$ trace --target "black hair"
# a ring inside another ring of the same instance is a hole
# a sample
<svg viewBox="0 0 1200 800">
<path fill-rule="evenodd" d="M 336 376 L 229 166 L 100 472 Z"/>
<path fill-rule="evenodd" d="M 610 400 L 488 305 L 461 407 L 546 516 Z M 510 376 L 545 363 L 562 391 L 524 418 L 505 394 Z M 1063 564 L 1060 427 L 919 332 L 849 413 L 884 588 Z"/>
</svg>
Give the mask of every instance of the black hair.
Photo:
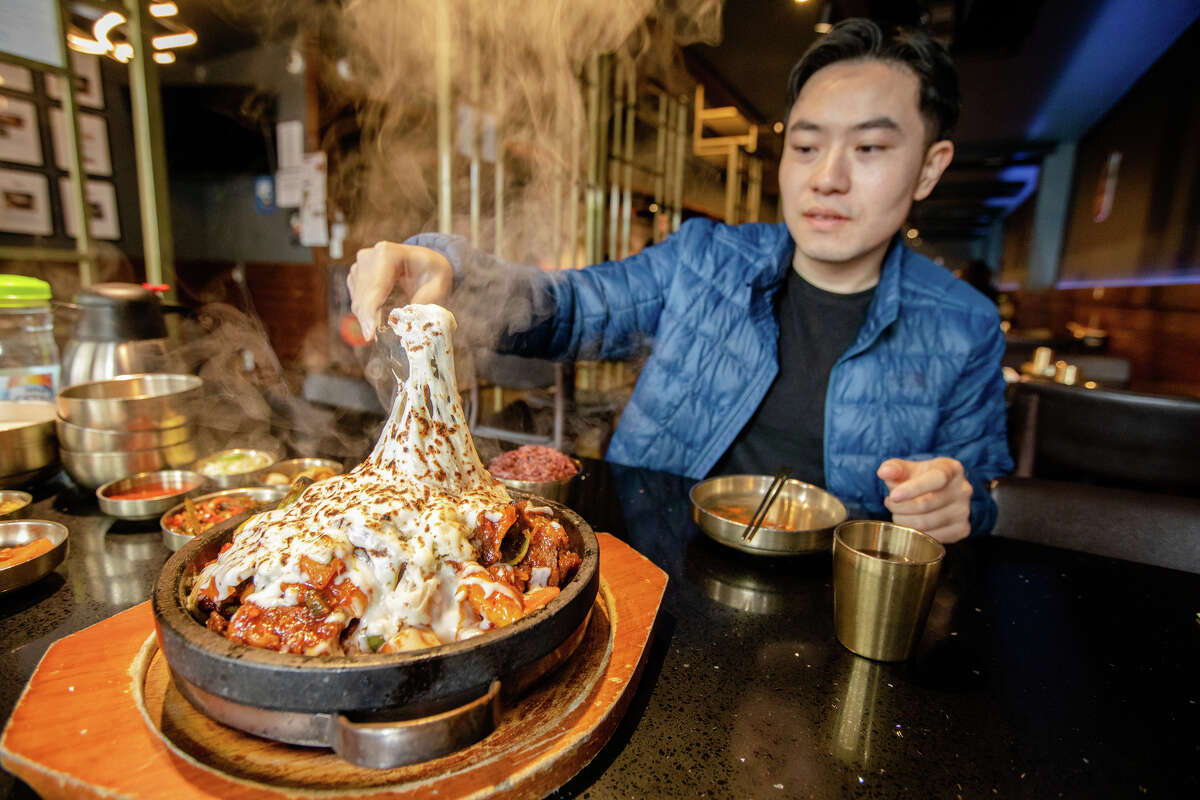
<svg viewBox="0 0 1200 800">
<path fill-rule="evenodd" d="M 817 71 L 836 62 L 850 60 L 879 60 L 902 64 L 914 72 L 920 81 L 919 108 L 934 141 L 949 138 L 958 119 L 960 100 L 957 72 L 949 53 L 942 44 L 922 31 L 913 29 L 893 28 L 886 32 L 875 22 L 869 19 L 855 18 L 840 22 L 808 48 L 789 74 L 786 120 L 803 86 Z"/>
</svg>

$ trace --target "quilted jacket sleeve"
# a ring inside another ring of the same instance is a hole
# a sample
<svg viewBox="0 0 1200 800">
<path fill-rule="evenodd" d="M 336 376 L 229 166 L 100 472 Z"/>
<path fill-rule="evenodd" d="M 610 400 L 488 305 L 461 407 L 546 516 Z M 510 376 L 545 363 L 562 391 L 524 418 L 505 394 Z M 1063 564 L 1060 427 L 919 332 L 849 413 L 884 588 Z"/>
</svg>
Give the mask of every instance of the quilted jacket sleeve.
<svg viewBox="0 0 1200 800">
<path fill-rule="evenodd" d="M 1001 361 L 1005 345 L 1003 334 L 993 318 L 983 316 L 975 317 L 977 342 L 959 379 L 943 405 L 941 422 L 936 435 L 931 456 L 950 456 L 960 461 L 973 488 L 970 517 L 972 535 L 988 533 L 995 525 L 996 507 L 989 490 L 990 481 L 1012 471 L 1012 463 L 1006 435 L 1005 385 L 1001 369 Z"/>
<path fill-rule="evenodd" d="M 503 352 L 560 360 L 583 359 L 623 359 L 634 355 L 655 333 L 665 297 L 680 259 L 706 234 L 702 225 L 690 222 L 665 241 L 622 260 L 607 262 L 579 269 L 550 272 L 506 262 L 470 247 L 462 237 L 425 233 L 410 239 L 407 243 L 436 249 L 446 255 L 456 271 L 456 288 L 450 304 L 469 340 Z"/>
</svg>

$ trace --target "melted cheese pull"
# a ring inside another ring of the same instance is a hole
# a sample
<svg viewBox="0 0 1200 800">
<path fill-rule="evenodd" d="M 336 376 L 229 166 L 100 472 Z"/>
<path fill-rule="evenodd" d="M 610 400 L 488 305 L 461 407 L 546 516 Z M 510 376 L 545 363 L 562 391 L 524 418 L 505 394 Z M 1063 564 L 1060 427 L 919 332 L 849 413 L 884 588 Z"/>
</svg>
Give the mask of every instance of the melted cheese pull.
<svg viewBox="0 0 1200 800">
<path fill-rule="evenodd" d="M 199 573 L 189 599 L 191 607 L 213 611 L 208 624 L 236 641 L 293 652 L 320 654 L 343 652 L 387 652 L 464 639 L 495 626 L 480 610 L 481 598 L 501 596 L 520 605 L 520 594 L 510 584 L 495 580 L 479 562 L 476 530 L 483 520 L 495 525 L 512 499 L 484 467 L 475 449 L 458 396 L 452 353 L 453 315 L 437 305 L 411 305 L 391 311 L 388 321 L 407 351 L 409 370 L 371 455 L 354 470 L 310 485 L 293 504 L 250 518 L 220 554 Z M 214 618 L 218 609 L 229 615 L 228 622 Z"/>
</svg>

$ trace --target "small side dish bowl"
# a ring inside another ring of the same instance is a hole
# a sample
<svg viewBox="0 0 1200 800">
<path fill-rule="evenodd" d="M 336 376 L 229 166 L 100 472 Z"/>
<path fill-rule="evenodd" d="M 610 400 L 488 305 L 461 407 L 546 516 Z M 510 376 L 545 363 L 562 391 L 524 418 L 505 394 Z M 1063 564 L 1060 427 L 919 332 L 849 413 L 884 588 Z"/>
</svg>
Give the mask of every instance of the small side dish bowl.
<svg viewBox="0 0 1200 800">
<path fill-rule="evenodd" d="M 40 539 L 47 540 L 50 547 L 25 560 L 14 560 L 5 567 L 6 560 L 0 560 L 0 594 L 29 585 L 52 572 L 64 559 L 67 551 L 68 529 L 60 523 L 44 520 L 28 519 L 13 521 L 0 521 L 0 549 L 19 548 L 32 545 Z"/>
<path fill-rule="evenodd" d="M 576 467 L 577 471 L 573 476 L 552 481 L 525 481 L 496 477 L 498 481 L 508 488 L 540 497 L 556 502 L 565 504 L 569 488 L 572 482 L 578 479 L 582 471 L 582 465 L 577 459 L 571 458 Z"/>
<path fill-rule="evenodd" d="M 180 502 L 184 496 L 200 492 L 208 486 L 208 478 L 196 472 L 184 470 L 162 470 L 137 474 L 106 483 L 95 490 L 100 510 L 105 514 L 127 520 L 145 520 L 157 518 L 165 511 Z"/>
<path fill-rule="evenodd" d="M 577 473 L 556 481 L 515 481 L 506 477 L 497 477 L 497 480 L 505 486 L 520 492 L 526 492 L 548 500 L 552 500 L 556 503 L 566 503 L 566 492 L 571 486 L 571 482 L 581 475 Z M 580 467 L 580 463 L 573 459 L 576 468 Z"/>
<path fill-rule="evenodd" d="M 258 473 L 276 462 L 277 455 L 267 450 L 248 448 L 232 448 L 214 452 L 195 461 L 191 468 L 207 477 L 217 488 L 235 488 L 254 484 Z"/>
<path fill-rule="evenodd" d="M 305 457 L 279 461 L 255 473 L 254 480 L 258 485 L 288 487 L 298 475 L 306 472 L 316 480 L 340 474 L 344 471 L 342 463 L 332 459 Z"/>
<path fill-rule="evenodd" d="M 786 481 L 768 514 L 764 524 L 750 542 L 744 542 L 741 537 L 773 479 L 771 475 L 727 475 L 707 479 L 696 484 L 690 491 L 693 519 L 704 533 L 715 541 L 745 552 L 763 555 L 787 555 L 818 552 L 831 552 L 833 529 L 847 518 L 847 509 L 838 498 L 819 487 L 794 479 Z"/>
<path fill-rule="evenodd" d="M 542 497 L 556 502 L 565 503 L 569 485 L 582 473 L 582 465 L 579 460 L 571 457 L 554 448 L 542 445 L 524 445 L 512 450 L 504 451 L 488 461 L 486 467 L 493 477 L 508 488 Z M 563 475 L 573 467 L 573 474 Z M 553 479 L 555 475 L 563 476 Z"/>
<path fill-rule="evenodd" d="M 17 519 L 25 517 L 28 512 L 28 508 L 33 499 L 31 493 L 15 490 L 2 490 L 0 494 L 0 519 Z"/>
<path fill-rule="evenodd" d="M 190 498 L 200 517 L 198 530 L 188 533 L 171 523 L 186 507 L 184 502 L 178 503 L 161 515 L 160 522 L 164 545 L 174 552 L 204 531 L 228 519 L 253 511 L 265 510 L 279 503 L 287 493 L 288 487 L 259 487 L 227 489 Z"/>
</svg>

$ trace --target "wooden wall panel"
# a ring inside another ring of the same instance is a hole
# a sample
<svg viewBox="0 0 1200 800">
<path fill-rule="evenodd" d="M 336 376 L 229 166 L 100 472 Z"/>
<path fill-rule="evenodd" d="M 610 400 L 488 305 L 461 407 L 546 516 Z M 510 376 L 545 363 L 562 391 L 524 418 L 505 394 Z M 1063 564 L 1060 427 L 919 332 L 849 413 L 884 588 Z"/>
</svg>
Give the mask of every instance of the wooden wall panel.
<svg viewBox="0 0 1200 800">
<path fill-rule="evenodd" d="M 1014 329 L 1024 330 L 1046 328 L 1056 337 L 1069 336 L 1067 324 L 1073 322 L 1106 330 L 1109 334 L 1108 355 L 1130 359 L 1134 390 L 1200 396 L 1200 284 L 1178 286 L 1136 287 L 1097 290 L 1093 289 L 1054 290 L 1039 292 L 1016 291 L 1011 294 L 1017 311 L 1012 321 Z"/>
<path fill-rule="evenodd" d="M 179 303 L 194 308 L 215 303 L 226 304 L 242 312 L 248 312 L 253 308 L 266 330 L 268 339 L 277 357 L 285 367 L 310 360 L 306 347 L 327 350 L 326 322 L 327 314 L 327 270 L 310 263 L 278 263 L 252 262 L 244 264 L 244 285 L 235 278 L 235 263 L 181 261 L 176 264 Z M 327 358 L 318 354 L 317 360 Z"/>
<path fill-rule="evenodd" d="M 315 346 L 325 347 L 324 327 L 326 320 L 326 271 L 312 264 L 274 264 L 252 263 L 246 265 L 246 277 L 256 308 L 278 357 L 284 364 L 300 360 L 306 341 L 311 335 Z"/>
</svg>

